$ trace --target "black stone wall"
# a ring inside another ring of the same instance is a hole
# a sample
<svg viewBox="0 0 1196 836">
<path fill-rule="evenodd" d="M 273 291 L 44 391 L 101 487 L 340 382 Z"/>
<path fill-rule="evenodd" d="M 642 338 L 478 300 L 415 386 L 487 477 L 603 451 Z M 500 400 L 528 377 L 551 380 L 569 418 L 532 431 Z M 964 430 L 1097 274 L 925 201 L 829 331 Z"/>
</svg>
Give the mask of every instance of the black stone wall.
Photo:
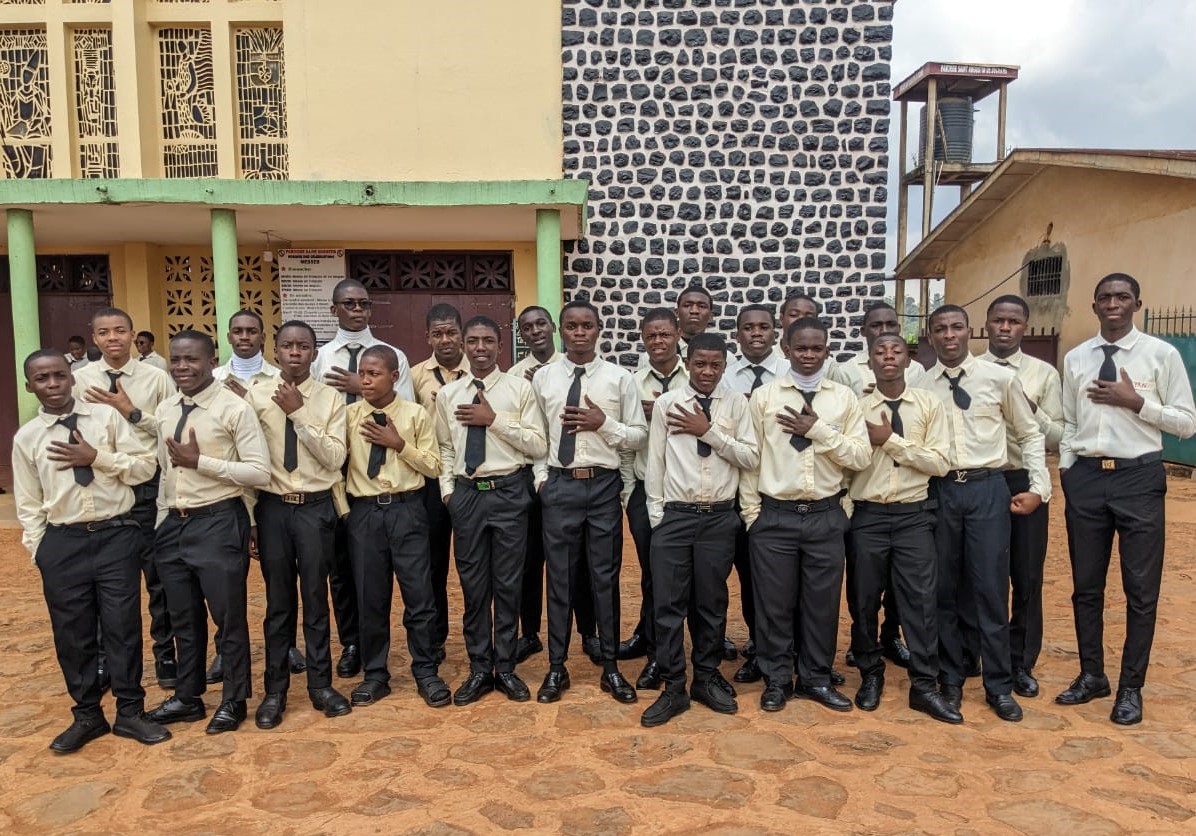
<svg viewBox="0 0 1196 836">
<path fill-rule="evenodd" d="M 865 298 L 884 294 L 892 3 L 845 0 L 562 0 L 564 176 L 590 180 L 588 230 L 585 239 L 565 244 L 564 285 L 566 298 L 590 298 L 603 312 L 606 327 L 600 350 L 628 365 L 638 362 L 638 319 L 647 308 L 673 304 L 680 289 L 699 280 L 715 295 L 717 326 L 729 336 L 741 304 L 782 301 L 790 288 L 801 288 L 821 299 L 831 327 L 832 352 L 847 353 L 863 347 L 858 333 Z"/>
</svg>

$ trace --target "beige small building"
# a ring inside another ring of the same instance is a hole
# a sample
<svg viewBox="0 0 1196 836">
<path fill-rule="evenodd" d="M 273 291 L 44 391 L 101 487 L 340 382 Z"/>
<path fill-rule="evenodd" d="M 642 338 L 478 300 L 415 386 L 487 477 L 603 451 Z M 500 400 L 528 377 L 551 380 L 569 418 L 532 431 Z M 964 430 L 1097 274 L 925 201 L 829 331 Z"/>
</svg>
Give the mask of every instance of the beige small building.
<svg viewBox="0 0 1196 836">
<path fill-rule="evenodd" d="M 1192 279 L 1195 263 L 1191 243 L 1196 233 L 1196 151 L 1097 150 L 1087 149 L 1020 149 L 1014 151 L 897 265 L 896 280 L 945 279 L 945 301 L 965 307 L 978 334 L 988 305 L 997 296 L 1014 292 L 1031 304 L 1030 327 L 1059 333 L 1057 364 L 1067 351 L 1096 332 L 1097 324 L 1091 309 L 1094 284 L 1110 272 L 1129 273 L 1141 282 L 1143 307 L 1153 312 L 1193 306 L 1196 295 Z M 983 350 L 984 341 L 975 341 L 973 350 Z"/>
</svg>

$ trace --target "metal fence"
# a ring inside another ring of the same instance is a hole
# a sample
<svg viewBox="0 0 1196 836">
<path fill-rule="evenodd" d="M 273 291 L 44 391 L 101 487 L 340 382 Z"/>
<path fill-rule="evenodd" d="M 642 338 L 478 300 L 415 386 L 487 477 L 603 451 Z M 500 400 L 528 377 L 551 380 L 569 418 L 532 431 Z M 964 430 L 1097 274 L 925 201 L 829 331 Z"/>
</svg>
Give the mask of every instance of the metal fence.
<svg viewBox="0 0 1196 836">
<path fill-rule="evenodd" d="M 1143 330 L 1160 338 L 1177 348 L 1188 372 L 1189 381 L 1196 391 L 1196 310 L 1190 307 L 1158 310 L 1146 309 L 1143 320 Z M 1163 456 L 1166 461 L 1181 463 L 1190 466 L 1196 466 L 1196 438 L 1182 441 L 1171 435 L 1163 433 Z"/>
</svg>

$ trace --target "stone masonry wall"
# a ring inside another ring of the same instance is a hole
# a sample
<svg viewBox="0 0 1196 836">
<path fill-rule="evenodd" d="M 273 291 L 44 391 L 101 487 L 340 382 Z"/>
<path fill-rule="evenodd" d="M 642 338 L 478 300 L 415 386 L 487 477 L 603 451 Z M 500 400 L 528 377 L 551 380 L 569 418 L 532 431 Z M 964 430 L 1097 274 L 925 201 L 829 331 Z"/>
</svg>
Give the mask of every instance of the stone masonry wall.
<svg viewBox="0 0 1196 836">
<path fill-rule="evenodd" d="M 639 361 L 638 320 L 648 308 L 674 305 L 680 289 L 700 281 L 714 294 L 716 327 L 730 337 L 739 306 L 757 302 L 779 304 L 793 287 L 820 297 L 831 329 L 831 352 L 842 354 L 862 349 L 858 331 L 866 298 L 884 296 L 892 3 L 845 0 L 562 0 L 564 176 L 590 180 L 589 225 L 585 239 L 565 245 L 564 284 L 566 298 L 590 298 L 605 318 L 601 352 L 628 365 Z"/>
</svg>

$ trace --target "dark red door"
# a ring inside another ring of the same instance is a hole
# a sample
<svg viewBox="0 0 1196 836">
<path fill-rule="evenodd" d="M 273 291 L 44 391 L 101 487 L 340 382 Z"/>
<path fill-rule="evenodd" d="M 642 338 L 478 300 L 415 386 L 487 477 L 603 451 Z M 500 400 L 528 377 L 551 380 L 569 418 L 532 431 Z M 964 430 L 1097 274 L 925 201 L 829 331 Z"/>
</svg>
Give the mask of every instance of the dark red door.
<svg viewBox="0 0 1196 836">
<path fill-rule="evenodd" d="M 504 370 L 512 366 L 511 349 L 513 337 L 511 327 L 514 316 L 514 297 L 508 292 L 498 293 L 448 294 L 417 291 L 385 291 L 371 290 L 371 298 L 374 303 L 371 320 L 371 329 L 376 337 L 402 350 L 412 365 L 427 359 L 432 353 L 426 339 L 426 313 L 434 304 L 447 303 L 457 308 L 464 323 L 475 316 L 484 315 L 498 323 L 501 329 L 502 344 L 499 365 Z"/>
</svg>

